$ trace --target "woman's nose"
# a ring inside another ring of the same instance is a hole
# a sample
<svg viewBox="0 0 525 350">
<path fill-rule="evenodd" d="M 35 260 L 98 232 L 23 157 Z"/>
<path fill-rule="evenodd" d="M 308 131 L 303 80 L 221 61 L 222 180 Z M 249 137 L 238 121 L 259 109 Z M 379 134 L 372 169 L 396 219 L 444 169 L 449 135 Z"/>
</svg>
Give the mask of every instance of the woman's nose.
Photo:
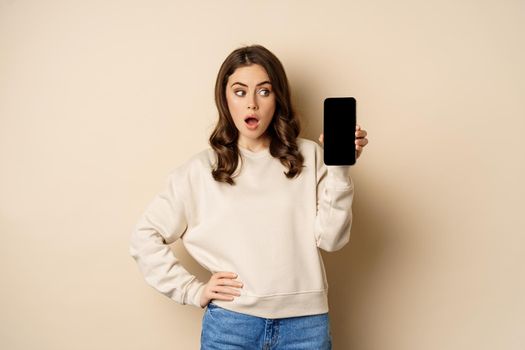
<svg viewBox="0 0 525 350">
<path fill-rule="evenodd" d="M 255 97 L 256 96 L 252 96 L 249 98 L 248 105 L 248 109 L 252 109 L 255 110 L 258 108 L 257 103 Z"/>
</svg>

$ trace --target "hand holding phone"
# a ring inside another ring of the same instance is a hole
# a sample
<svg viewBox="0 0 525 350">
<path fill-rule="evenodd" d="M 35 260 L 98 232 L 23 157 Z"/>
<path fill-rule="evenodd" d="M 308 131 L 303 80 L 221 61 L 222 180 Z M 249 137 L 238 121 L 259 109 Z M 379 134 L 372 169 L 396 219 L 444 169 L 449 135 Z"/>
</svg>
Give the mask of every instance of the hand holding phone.
<svg viewBox="0 0 525 350">
<path fill-rule="evenodd" d="M 324 100 L 323 133 L 324 155 L 324 161 L 325 165 L 354 165 L 356 161 L 356 147 L 355 142 L 356 118 L 356 100 L 352 97 L 329 97 Z"/>
</svg>

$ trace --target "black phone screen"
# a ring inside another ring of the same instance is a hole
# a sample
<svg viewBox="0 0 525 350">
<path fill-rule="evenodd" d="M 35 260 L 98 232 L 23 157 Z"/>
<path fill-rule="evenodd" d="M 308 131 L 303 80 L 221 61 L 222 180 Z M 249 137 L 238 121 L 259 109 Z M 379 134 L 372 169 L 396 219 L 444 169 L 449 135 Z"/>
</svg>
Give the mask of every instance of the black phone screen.
<svg viewBox="0 0 525 350">
<path fill-rule="evenodd" d="M 323 142 L 324 146 L 324 163 L 327 165 L 352 165 L 356 163 L 355 154 L 355 137 L 356 115 L 356 100 L 352 97 L 329 97 L 324 100 L 324 107 L 323 130 L 324 138 Z"/>
</svg>

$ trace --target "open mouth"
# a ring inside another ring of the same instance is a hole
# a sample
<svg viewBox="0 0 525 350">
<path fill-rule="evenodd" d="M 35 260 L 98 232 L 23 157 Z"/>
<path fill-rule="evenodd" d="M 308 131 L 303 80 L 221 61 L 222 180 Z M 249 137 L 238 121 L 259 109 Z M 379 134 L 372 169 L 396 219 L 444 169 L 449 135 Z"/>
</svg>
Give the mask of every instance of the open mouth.
<svg viewBox="0 0 525 350">
<path fill-rule="evenodd" d="M 254 126 L 258 125 L 259 121 L 259 119 L 255 116 L 247 116 L 244 121 L 249 126 Z"/>
</svg>

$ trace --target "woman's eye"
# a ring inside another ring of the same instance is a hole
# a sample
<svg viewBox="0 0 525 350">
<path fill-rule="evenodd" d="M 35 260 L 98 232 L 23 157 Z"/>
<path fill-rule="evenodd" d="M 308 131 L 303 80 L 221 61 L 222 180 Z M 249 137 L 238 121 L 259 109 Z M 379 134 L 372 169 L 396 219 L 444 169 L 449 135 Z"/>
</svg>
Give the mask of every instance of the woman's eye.
<svg viewBox="0 0 525 350">
<path fill-rule="evenodd" d="M 259 94 L 266 97 L 267 96 L 270 94 L 270 90 L 266 89 L 262 89 L 258 91 Z M 245 91 L 243 90 L 238 90 L 234 91 L 234 94 L 238 96 L 243 97 L 245 95 Z"/>
</svg>

